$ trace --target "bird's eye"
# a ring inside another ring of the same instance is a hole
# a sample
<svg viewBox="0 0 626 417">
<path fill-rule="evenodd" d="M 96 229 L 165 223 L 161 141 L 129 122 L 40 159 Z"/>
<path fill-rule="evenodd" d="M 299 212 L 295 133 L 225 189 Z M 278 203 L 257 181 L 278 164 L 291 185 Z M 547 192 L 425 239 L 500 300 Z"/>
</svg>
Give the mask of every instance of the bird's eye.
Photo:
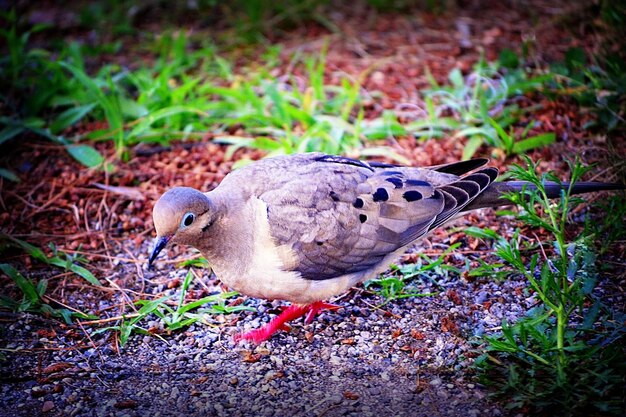
<svg viewBox="0 0 626 417">
<path fill-rule="evenodd" d="M 182 222 L 182 226 L 190 226 L 193 222 L 195 218 L 195 217 L 193 213 L 187 213 L 183 218 Z"/>
</svg>

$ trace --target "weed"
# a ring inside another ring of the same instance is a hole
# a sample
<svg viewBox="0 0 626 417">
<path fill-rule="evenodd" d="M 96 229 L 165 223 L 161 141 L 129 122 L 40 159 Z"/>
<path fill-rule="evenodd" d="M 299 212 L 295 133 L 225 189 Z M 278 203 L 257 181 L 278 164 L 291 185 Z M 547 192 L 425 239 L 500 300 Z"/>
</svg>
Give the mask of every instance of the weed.
<svg viewBox="0 0 626 417">
<path fill-rule="evenodd" d="M 178 303 L 175 310 L 164 303 L 162 305 L 162 310 L 155 310 L 154 313 L 163 320 L 168 331 L 173 331 L 190 325 L 196 322 L 202 318 L 202 314 L 228 314 L 243 311 L 254 311 L 254 309 L 243 305 L 237 306 L 226 306 L 223 301 L 238 294 L 235 292 L 229 292 L 205 297 L 187 304 L 184 304 L 186 293 L 193 277 L 191 270 L 189 270 L 182 285 L 181 292 Z M 190 313 L 191 310 L 208 305 L 208 308 L 199 309 L 199 314 Z M 142 304 L 146 302 L 142 300 L 137 304 Z"/>
<path fill-rule="evenodd" d="M 422 293 L 408 288 L 408 284 L 417 277 L 421 277 L 431 279 L 429 272 L 438 276 L 447 276 L 449 272 L 457 273 L 461 272 L 456 268 L 444 263 L 445 256 L 460 246 L 460 242 L 452 245 L 434 260 L 423 254 L 419 254 L 419 259 L 417 263 L 411 264 L 406 264 L 401 266 L 391 265 L 390 269 L 393 275 L 399 274 L 399 276 L 381 276 L 380 278 L 369 280 L 364 283 L 364 287 L 369 290 L 382 297 L 385 301 L 377 307 L 381 307 L 394 300 L 406 298 L 432 296 L 436 293 Z"/>
<path fill-rule="evenodd" d="M 237 292 L 229 292 L 211 295 L 185 304 L 185 298 L 194 275 L 190 269 L 186 275 L 175 308 L 169 307 L 168 302 L 173 296 L 166 296 L 153 300 L 139 300 L 134 303 L 142 307 L 135 314 L 122 318 L 120 324 L 99 329 L 93 333 L 96 334 L 112 330 L 119 332 L 120 345 L 124 346 L 132 333 L 160 336 L 153 331 L 140 326 L 140 322 L 152 314 L 160 318 L 163 322 L 167 331 L 175 331 L 189 326 L 199 321 L 204 323 L 206 314 L 228 314 L 243 311 L 254 311 L 251 307 L 241 305 L 233 306 L 226 306 L 224 300 L 236 296 Z M 196 314 L 190 311 L 198 309 Z"/>
<path fill-rule="evenodd" d="M 626 200 L 623 196 L 615 195 L 608 198 L 609 199 L 599 201 L 595 204 L 600 212 L 604 214 L 604 221 L 600 224 L 587 217 L 583 234 L 599 241 L 599 247 L 598 252 L 600 256 L 609 250 L 612 243 L 622 240 L 626 237 L 626 228 L 623 226 L 626 218 Z"/>
<path fill-rule="evenodd" d="M 201 268 L 210 268 L 210 265 L 208 261 L 204 257 L 200 257 L 198 258 L 194 258 L 185 260 L 177 264 L 177 268 L 186 268 L 190 267 Z"/>
<path fill-rule="evenodd" d="M 378 307 L 382 307 L 392 301 L 405 298 L 424 297 L 436 295 L 435 293 L 424 293 L 408 289 L 407 284 L 408 281 L 401 277 L 400 278 L 391 276 L 392 277 L 382 277 L 378 279 L 366 281 L 364 285 L 367 290 L 374 289 L 374 293 L 380 296 L 384 299 L 383 303 L 379 304 Z M 392 271 L 398 266 L 392 265 L 390 267 Z"/>
<path fill-rule="evenodd" d="M 107 64 L 92 75 L 87 73 L 80 47 L 75 42 L 64 47 L 56 61 L 50 60 L 47 52 L 32 56 L 33 66 L 10 62 L 9 72 L 21 79 L 28 76 L 20 72 L 26 66 L 33 74 L 35 85 L 24 80 L 22 94 L 15 95 L 15 100 L 35 96 L 23 92 L 35 88 L 46 91 L 45 98 L 34 105 L 23 103 L 28 112 L 15 112 L 15 117 L 2 117 L 0 123 L 5 127 L 0 133 L 0 144 L 28 131 L 63 145 L 74 158 L 88 167 L 103 166 L 104 158 L 85 141 L 113 140 L 118 159 L 128 158 L 128 147 L 143 142 L 157 142 L 166 144 L 173 139 L 202 139 L 209 131 L 222 142 L 233 146 L 230 152 L 241 146 L 262 149 L 271 155 L 313 151 L 359 154 L 367 138 L 380 138 L 380 128 L 363 129 L 363 111 L 361 107 L 361 89 L 359 83 L 346 76 L 341 79 L 339 85 L 329 85 L 324 82 L 326 67 L 324 48 L 318 57 L 302 57 L 296 54 L 289 68 L 304 69 L 304 78 L 288 73 L 276 79 L 264 67 L 243 77 L 232 73 L 232 64 L 217 55 L 212 45 L 204 43 L 198 48 L 192 49 L 187 35 L 180 31 L 176 36 L 166 32 L 155 45 L 157 56 L 154 66 L 130 70 Z M 88 118 L 107 121 L 106 128 L 65 138 L 63 132 Z M 407 163 L 404 159 L 388 148 L 369 148 L 363 155 L 382 155 Z M 23 41 L 13 43 L 18 55 L 29 56 L 26 35 Z M 245 128 L 246 136 L 224 134 L 232 128 Z M 15 175 L 3 169 L 0 174 L 9 179 L 17 180 Z M 4 37 L 14 38 L 15 29 Z"/>
<path fill-rule="evenodd" d="M 71 255 L 57 250 L 55 246 L 51 244 L 52 256 L 48 256 L 39 248 L 22 240 L 6 235 L 0 235 L 0 239 L 6 242 L 10 245 L 21 248 L 25 252 L 32 258 L 43 263 L 61 268 L 74 273 L 78 275 L 93 285 L 100 286 L 102 285 L 98 279 L 88 270 L 77 263 L 87 263 L 86 259 L 77 255 Z"/>
<path fill-rule="evenodd" d="M 92 317 L 81 312 L 68 310 L 64 308 L 56 309 L 48 304 L 45 295 L 48 284 L 46 279 L 39 280 L 36 284 L 21 274 L 12 266 L 8 264 L 1 264 L 0 270 L 12 280 L 23 295 L 21 300 L 17 301 L 5 296 L 0 296 L 0 307 L 19 312 L 26 311 L 43 313 L 56 317 L 61 317 L 69 324 L 72 317 L 89 318 Z M 79 264 L 88 262 L 83 258 L 77 255 L 71 255 L 57 250 L 53 244 L 49 245 L 53 255 L 48 256 L 39 248 L 26 242 L 8 235 L 0 235 L 0 240 L 3 244 L 20 248 L 33 259 L 48 265 L 54 266 L 75 273 L 93 285 L 101 286 L 98 279 L 87 269 Z"/>
<path fill-rule="evenodd" d="M 144 335 L 153 335 L 150 331 L 138 325 L 138 323 L 162 306 L 164 302 L 170 298 L 168 295 L 155 300 L 141 300 L 142 307 L 131 317 L 123 316 L 119 325 L 110 326 L 95 330 L 92 334 L 94 335 L 112 330 L 119 332 L 119 340 L 122 347 L 126 344 L 132 332 Z"/>
<path fill-rule="evenodd" d="M 527 167 L 516 166 L 512 171 L 512 176 L 517 179 L 530 182 L 536 189 L 511 194 L 506 197 L 523 208 L 518 218 L 531 226 L 543 228 L 553 236 L 554 256 L 540 263 L 538 254 L 531 256 L 528 267 L 516 243 L 500 239 L 496 243 L 496 254 L 517 273 L 524 275 L 540 303 L 514 325 L 502 322 L 502 334 L 487 337 L 487 353 L 477 360 L 482 381 L 497 388 L 498 394 L 505 395 L 510 399 L 509 407 L 530 409 L 537 411 L 559 408 L 564 415 L 575 415 L 593 410 L 619 414 L 619 403 L 623 381 L 625 357 L 621 344 L 626 333 L 621 325 L 616 327 L 613 320 L 623 323 L 623 318 L 602 304 L 592 293 L 598 279 L 595 267 L 595 255 L 588 236 L 583 235 L 573 242 L 566 242 L 565 228 L 568 214 L 581 200 L 570 196 L 571 186 L 564 190 L 558 204 L 548 200 L 544 186 L 545 180 L 560 181 L 551 173 L 539 177 L 535 172 L 536 166 L 527 158 Z M 570 164 L 572 185 L 589 170 L 577 162 Z"/>
<path fill-rule="evenodd" d="M 529 112 L 532 108 L 520 109 L 513 98 L 527 93 L 540 90 L 544 84 L 552 78 L 552 74 L 534 75 L 520 67 L 520 59 L 511 51 L 501 54 L 500 61 L 488 64 L 483 60 L 479 61 L 470 75 L 464 77 L 459 69 L 454 69 L 448 74 L 449 86 L 440 86 L 427 70 L 427 74 L 432 88 L 423 91 L 426 115 L 425 119 L 407 125 L 406 130 L 418 138 L 439 137 L 447 131 L 455 132 L 454 137 L 468 137 L 463 154 L 464 159 L 470 158 L 483 143 L 502 150 L 507 155 L 520 153 L 555 142 L 555 133 L 548 133 L 527 137 L 528 132 L 536 123 L 526 126 L 518 139 L 514 133 L 513 124 L 523 114 Z"/>
<path fill-rule="evenodd" d="M 531 244 L 531 242 L 520 239 L 520 229 L 515 230 L 515 231 L 509 240 L 507 240 L 492 230 L 488 229 L 482 229 L 471 226 L 462 231 L 467 235 L 482 239 L 495 241 L 494 248 L 509 246 L 523 254 L 526 252 L 534 251 L 538 249 L 537 245 Z M 489 276 L 497 280 L 503 280 L 512 274 L 516 273 L 516 269 L 510 265 L 498 262 L 486 262 L 478 258 L 479 266 L 470 268 L 469 263 L 465 270 L 469 277 L 480 277 Z M 500 212 L 500 214 L 508 214 L 508 212 Z"/>
<path fill-rule="evenodd" d="M 56 317 L 63 318 L 69 325 L 73 317 L 84 318 L 91 318 L 91 316 L 76 311 L 72 311 L 64 308 L 56 309 L 49 305 L 45 297 L 45 293 L 48 285 L 48 281 L 44 279 L 39 280 L 36 284 L 16 270 L 14 267 L 8 264 L 0 264 L 0 270 L 10 278 L 15 284 L 22 294 L 22 299 L 18 301 L 10 298 L 4 295 L 0 295 L 0 307 L 11 311 L 20 312 L 31 312 L 40 313 Z"/>
<path fill-rule="evenodd" d="M 63 72 L 62 68 L 50 59 L 51 54 L 47 51 L 28 48 L 30 35 L 47 29 L 46 25 L 35 25 L 29 30 L 22 33 L 18 32 L 18 18 L 14 9 L 8 12 L 0 12 L 0 20 L 5 22 L 4 28 L 0 30 L 0 39 L 4 40 L 8 46 L 9 52 L 7 56 L 0 58 L 0 99 L 6 107 L 8 116 L 0 117 L 0 144 L 26 133 L 32 133 L 64 146 L 73 157 L 85 166 L 92 167 L 101 166 L 104 159 L 93 147 L 83 144 L 76 144 L 57 134 L 67 127 L 77 122 L 93 109 L 89 105 L 75 106 L 63 111 L 53 120 L 48 123 L 41 117 L 49 108 L 61 105 L 63 101 L 58 99 L 71 87 L 75 87 Z M 3 168 L 0 175 L 12 181 L 20 180 L 15 174 Z M 80 56 L 76 47 L 70 47 L 62 55 L 76 57 Z"/>
<path fill-rule="evenodd" d="M 585 52 L 580 48 L 571 48 L 565 53 L 565 62 L 552 64 L 552 72 L 557 75 L 554 86 L 557 94 L 571 96 L 582 106 L 590 109 L 596 114 L 596 118 L 584 127 L 589 128 L 600 128 L 607 131 L 620 130 L 626 126 L 626 102 L 624 98 L 626 94 L 626 64 L 618 59 L 604 58 L 601 63 L 597 62 L 590 64 Z"/>
</svg>

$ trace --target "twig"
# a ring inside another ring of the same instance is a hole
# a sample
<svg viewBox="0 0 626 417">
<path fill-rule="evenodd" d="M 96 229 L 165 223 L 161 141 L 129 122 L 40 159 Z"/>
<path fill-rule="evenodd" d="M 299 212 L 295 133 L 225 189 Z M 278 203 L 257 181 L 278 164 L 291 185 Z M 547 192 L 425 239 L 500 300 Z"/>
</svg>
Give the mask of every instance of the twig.
<svg viewBox="0 0 626 417">
<path fill-rule="evenodd" d="M 67 309 L 79 314 L 84 314 L 83 312 L 61 302 L 47 295 L 43 295 L 42 298 L 48 301 L 56 303 L 62 306 Z"/>
<path fill-rule="evenodd" d="M 82 325 L 90 325 L 106 323 L 125 319 L 130 318 L 134 318 L 140 316 L 140 314 L 138 313 L 132 313 L 124 315 L 123 315 L 107 318 L 95 320 L 85 321 L 76 321 Z"/>
<path fill-rule="evenodd" d="M 16 193 L 12 192 L 8 192 L 6 193 L 14 197 L 19 200 L 27 206 L 32 208 L 38 211 L 40 210 L 40 207 L 33 204 L 28 201 Z"/>
<path fill-rule="evenodd" d="M 145 264 L 145 261 L 142 262 L 135 258 L 134 254 L 129 250 L 126 246 L 122 245 L 122 249 L 132 258 L 133 258 L 132 263 L 134 263 L 137 271 L 137 273 L 141 279 L 142 285 L 141 292 L 143 292 L 145 286 L 145 282 L 143 270 L 141 267 L 142 264 Z"/>
<path fill-rule="evenodd" d="M 209 293 L 211 292 L 210 288 L 208 287 L 202 278 L 202 276 L 200 276 L 196 270 L 197 269 L 192 268 L 192 273 L 197 280 L 204 289 Z M 211 268 L 210 270 L 209 268 L 209 277 L 212 272 Z"/>
<path fill-rule="evenodd" d="M 390 312 L 378 306 L 373 305 L 364 300 L 361 300 L 361 301 L 369 306 L 374 309 L 379 310 L 394 317 L 394 318 L 401 319 L 402 317 L 393 313 Z"/>
<path fill-rule="evenodd" d="M 103 357 L 98 348 L 98 347 L 91 338 L 90 336 L 83 326 L 80 321 L 77 321 L 81 329 L 88 339 L 92 345 L 92 346 L 96 351 L 98 354 L 100 358 L 102 363 L 106 362 L 105 361 L 104 357 Z"/>
<path fill-rule="evenodd" d="M 126 302 L 130 305 L 133 310 L 137 311 L 134 304 L 131 299 L 130 299 L 126 293 L 126 290 L 121 289 L 118 284 L 113 281 L 108 277 L 105 277 L 105 279 L 110 285 L 116 289 L 121 292 L 122 295 Z M 122 308 L 124 308 L 124 305 L 122 305 Z"/>
</svg>

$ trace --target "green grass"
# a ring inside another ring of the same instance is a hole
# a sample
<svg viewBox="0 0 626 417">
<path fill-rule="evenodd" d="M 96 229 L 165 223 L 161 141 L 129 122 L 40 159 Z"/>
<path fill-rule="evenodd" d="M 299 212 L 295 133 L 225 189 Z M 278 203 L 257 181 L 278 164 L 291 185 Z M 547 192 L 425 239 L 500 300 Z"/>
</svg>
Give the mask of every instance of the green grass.
<svg viewBox="0 0 626 417">
<path fill-rule="evenodd" d="M 426 255 L 420 253 L 418 262 L 412 264 L 396 265 L 390 265 L 390 275 L 382 275 L 376 279 L 369 280 L 364 283 L 365 288 L 385 300 L 377 307 L 381 307 L 395 300 L 406 298 L 435 296 L 437 293 L 424 293 L 419 291 L 414 284 L 418 278 L 433 280 L 432 276 L 444 277 L 451 273 L 458 274 L 460 271 L 456 268 L 443 262 L 445 257 L 459 247 L 461 243 L 456 243 L 449 247 L 435 259 L 432 259 Z"/>
<path fill-rule="evenodd" d="M 596 116 L 585 127 L 590 130 L 596 130 L 612 132 L 623 132 L 626 127 L 626 82 L 626 63 L 618 58 L 609 56 L 605 58 L 588 57 L 582 48 L 571 48 L 566 52 L 564 61 L 553 64 L 551 70 L 556 76 L 552 86 L 554 94 L 572 97 L 580 106 L 591 110 Z"/>
<path fill-rule="evenodd" d="M 551 242 L 541 242 L 552 255 L 543 259 L 535 252 L 528 261 L 522 254 L 515 238 L 510 241 L 500 238 L 496 242 L 496 254 L 513 271 L 524 276 L 528 282 L 529 289 L 537 298 L 538 304 L 515 324 L 502 323 L 502 333 L 486 337 L 487 353 L 477 360 L 483 382 L 488 384 L 507 400 L 509 407 L 542 412 L 558 407 L 562 415 L 577 415 L 600 412 L 614 414 L 622 413 L 624 375 L 626 360 L 623 344 L 626 332 L 622 325 L 626 317 L 604 304 L 593 292 L 599 278 L 596 266 L 596 253 L 590 235 L 582 234 L 574 241 L 566 240 L 566 223 L 571 210 L 583 200 L 570 195 L 571 187 L 565 190 L 557 203 L 547 199 L 543 183 L 547 180 L 560 182 L 554 174 L 536 175 L 536 165 L 527 160 L 528 167 L 516 166 L 512 171 L 512 178 L 531 182 L 538 190 L 510 194 L 509 199 L 523 208 L 518 218 L 528 225 L 545 229 L 554 237 Z M 590 170 L 577 163 L 570 164 L 572 185 Z"/>
<path fill-rule="evenodd" d="M 162 320 L 167 333 L 188 327 L 197 322 L 211 324 L 206 318 L 211 315 L 235 313 L 254 309 L 243 305 L 228 306 L 224 301 L 238 294 L 234 292 L 220 293 L 186 303 L 186 298 L 194 275 L 190 268 L 182 284 L 177 303 L 172 306 L 171 301 L 174 296 L 164 296 L 154 300 L 142 299 L 135 301 L 135 305 L 140 306 L 139 310 L 124 314 L 115 325 L 94 330 L 93 335 L 111 331 L 118 332 L 120 345 L 124 346 L 132 333 L 160 336 L 141 326 L 141 322 L 152 315 Z M 54 307 L 55 301 L 47 297 L 48 279 L 41 279 L 34 281 L 21 273 L 10 264 L 1 263 L 0 271 L 10 279 L 21 294 L 21 298 L 15 299 L 5 295 L 0 295 L 0 309 L 16 312 L 29 312 L 42 314 L 63 319 L 67 324 L 71 324 L 75 319 L 94 320 L 96 325 L 101 320 L 96 316 L 65 308 Z M 31 259 L 74 273 L 92 285 L 101 286 L 100 281 L 87 269 L 77 263 L 86 263 L 86 259 L 61 252 L 51 245 L 52 255 L 48 256 L 39 248 L 31 244 L 9 236 L 2 236 L 3 252 L 8 245 L 23 250 Z M 179 267 L 207 267 L 206 259 L 200 258 L 183 262 Z"/>
<path fill-rule="evenodd" d="M 232 63 L 219 55 L 215 46 L 209 42 L 190 38 L 184 31 L 165 32 L 147 47 L 153 58 L 151 64 L 132 69 L 109 64 L 88 72 L 85 57 L 89 49 L 74 42 L 63 46 L 56 52 L 33 49 L 29 44 L 30 35 L 47 28 L 35 27 L 20 33 L 16 15 L 10 11 L 3 16 L 9 28 L 0 33 L 9 46 L 10 54 L 1 61 L 0 70 L 10 82 L 2 98 L 11 110 L 10 115 L 0 118 L 0 144 L 21 135 L 36 135 L 63 145 L 74 158 L 87 167 L 104 167 L 105 160 L 91 143 L 110 140 L 115 146 L 117 160 L 129 159 L 131 148 L 139 143 L 169 143 L 173 140 L 197 140 L 211 135 L 216 141 L 230 145 L 229 154 L 242 147 L 260 149 L 271 155 L 313 151 L 358 156 L 385 156 L 401 163 L 408 162 L 389 147 L 368 145 L 369 141 L 410 135 L 418 139 L 451 135 L 466 140 L 463 158 L 470 158 L 482 144 L 500 149 L 507 155 L 521 153 L 553 142 L 556 136 L 551 132 L 531 136 L 527 133 L 538 125 L 532 120 L 523 128 L 516 121 L 534 109 L 520 109 L 513 99 L 521 95 L 540 91 L 553 74 L 536 74 L 526 69 L 524 60 L 505 50 L 496 63 L 479 62 L 472 73 L 464 78 L 458 68 L 449 73 L 449 85 L 440 85 L 430 76 L 431 88 L 423 91 L 425 118 L 401 125 L 393 112 L 386 111 L 379 118 L 364 120 L 363 91 L 358 81 L 346 75 L 340 76 L 337 85 L 324 82 L 328 72 L 325 47 L 316 57 L 294 54 L 286 67 L 289 71 L 276 76 L 279 62 L 276 48 L 268 48 L 264 56 L 266 64 L 235 70 Z M 72 128 L 92 120 L 107 122 L 105 129 L 76 133 Z M 11 181 L 19 178 L 3 167 L 0 174 Z"/>
<path fill-rule="evenodd" d="M 555 132 L 547 132 L 535 135 L 528 135 L 531 129 L 540 128 L 540 123 L 531 118 L 533 112 L 540 108 L 536 106 L 521 108 L 516 101 L 521 96 L 543 92 L 548 82 L 554 79 L 552 72 L 541 73 L 527 68 L 523 60 L 510 50 L 504 50 L 498 61 L 489 63 L 481 60 L 474 66 L 474 70 L 465 77 L 457 67 L 449 73 L 447 85 L 440 85 L 426 68 L 426 74 L 431 84 L 430 88 L 420 91 L 424 101 L 420 106 L 422 117 L 418 120 L 402 124 L 395 113 L 387 111 L 378 119 L 363 122 L 363 132 L 368 138 L 379 139 L 400 136 L 411 136 L 419 140 L 451 136 L 465 141 L 462 159 L 470 159 L 482 145 L 486 145 L 493 150 L 498 149 L 505 155 L 521 154 L 533 149 L 549 145 L 556 140 Z M 530 119 L 524 126 L 519 122 L 524 118 Z"/>
<path fill-rule="evenodd" d="M 450 71 L 447 85 L 441 85 L 428 73 L 431 87 L 422 91 L 424 118 L 402 125 L 392 111 L 372 120 L 363 120 L 362 89 L 356 80 L 344 75 L 336 86 L 323 81 L 328 73 L 323 49 L 317 57 L 293 55 L 289 72 L 277 77 L 270 72 L 279 62 L 276 47 L 268 47 L 264 55 L 267 63 L 235 71 L 233 63 L 219 55 L 216 46 L 209 41 L 180 32 L 167 31 L 143 42 L 141 52 L 149 54 L 151 63 L 132 69 L 109 64 L 96 68 L 86 64 L 86 56 L 121 49 L 120 41 L 103 44 L 101 48 L 75 43 L 58 43 L 55 50 L 33 48 L 30 41 L 33 36 L 53 29 L 42 24 L 25 28 L 14 11 L 0 13 L 3 24 L 0 37 L 6 43 L 8 53 L 0 59 L 0 97 L 8 110 L 0 120 L 0 144 L 19 136 L 41 136 L 65 147 L 71 156 L 87 167 L 104 167 L 106 161 L 91 143 L 98 141 L 113 141 L 118 159 L 127 159 L 134 144 L 149 142 L 167 144 L 171 141 L 201 139 L 209 135 L 232 146 L 231 153 L 241 146 L 261 149 L 272 155 L 310 151 L 367 156 L 384 155 L 401 162 L 407 162 L 389 148 L 365 146 L 368 141 L 400 136 L 412 136 L 418 139 L 451 136 L 465 141 L 463 159 L 470 158 L 483 144 L 508 156 L 551 144 L 556 138 L 553 131 L 530 136 L 529 131 L 542 127 L 531 116 L 536 107 L 521 108 L 516 101 L 520 96 L 545 92 L 548 85 L 559 94 L 573 95 L 582 105 L 592 106 L 598 114 L 596 121 L 610 130 L 624 125 L 624 67 L 619 61 L 604 60 L 604 70 L 597 64 L 589 65 L 581 49 L 568 50 L 565 62 L 542 72 L 529 56 L 532 45 L 523 44 L 521 55 L 505 49 L 495 63 L 479 61 L 466 77 L 457 69 Z M 133 13 L 150 10 L 149 6 L 134 10 L 128 2 L 117 4 L 104 1 L 85 6 L 81 24 L 122 34 L 133 30 Z M 314 1 L 295 6 L 280 1 L 268 8 L 255 1 L 241 1 L 253 32 L 261 33 L 268 15 L 287 20 L 321 15 L 316 8 L 322 3 Z M 97 131 L 75 133 L 72 128 L 91 120 L 106 121 L 107 128 Z M 237 21 L 239 14 L 230 15 L 231 5 L 219 5 L 209 1 L 196 5 L 202 9 L 218 9 Z M 169 6 L 173 16 L 183 16 L 191 6 Z M 5 168 L 0 168 L 0 176 L 16 182 L 20 177 Z M 89 16 L 100 16 L 89 23 Z"/>
<path fill-rule="evenodd" d="M 78 263 L 86 264 L 88 260 L 83 257 L 68 254 L 58 250 L 53 244 L 49 245 L 53 255 L 48 256 L 39 248 L 22 240 L 6 235 L 0 235 L 0 241 L 4 246 L 2 249 L 3 252 L 7 246 L 13 246 L 21 249 L 34 260 L 41 262 L 45 264 L 63 269 L 72 272 L 81 277 L 92 285 L 101 286 L 101 282 L 87 269 Z"/>
<path fill-rule="evenodd" d="M 517 126 L 519 119 L 529 115 L 536 107 L 522 109 L 515 102 L 514 98 L 527 94 L 541 91 L 545 83 L 553 78 L 551 74 L 539 74 L 525 69 L 520 60 L 512 51 L 504 50 L 499 61 L 488 63 L 482 60 L 476 64 L 472 73 L 464 77 L 459 69 L 453 69 L 448 76 L 449 85 L 442 86 L 427 72 L 431 85 L 429 89 L 422 91 L 427 116 L 422 120 L 408 125 L 407 130 L 417 138 L 440 137 L 446 134 L 451 134 L 456 138 L 465 138 L 463 160 L 472 157 L 481 145 L 485 144 L 493 148 L 501 149 L 505 155 L 519 154 L 535 148 L 548 145 L 556 140 L 555 134 L 551 132 L 528 137 L 528 131 L 536 126 L 538 122 L 532 121 L 522 129 Z"/>
<path fill-rule="evenodd" d="M 141 308 L 135 312 L 122 317 L 117 325 L 100 328 L 92 332 L 93 335 L 105 332 L 113 331 L 118 333 L 120 346 L 123 347 L 128 341 L 132 334 L 152 335 L 160 338 L 165 341 L 156 331 L 142 327 L 141 322 L 149 318 L 153 315 L 162 320 L 165 329 L 168 333 L 188 327 L 197 322 L 202 322 L 206 324 L 212 324 L 207 321 L 207 316 L 218 314 L 229 314 L 244 311 L 253 311 L 254 309 L 243 305 L 227 306 L 224 301 L 239 294 L 235 292 L 228 292 L 211 295 L 185 304 L 186 296 L 194 275 L 190 269 L 187 273 L 180 291 L 177 303 L 172 308 L 169 303 L 175 296 L 164 296 L 154 300 L 139 300 L 134 303 Z"/>
<path fill-rule="evenodd" d="M 0 308 L 15 312 L 28 312 L 41 314 L 54 317 L 61 318 L 69 325 L 74 318 L 80 318 L 87 319 L 93 317 L 84 313 L 63 308 L 53 308 L 45 295 L 48 287 L 48 280 L 42 279 L 35 283 L 30 279 L 23 275 L 12 266 L 3 262 L 0 266 L 0 270 L 13 281 L 16 287 L 22 294 L 22 298 L 17 300 L 4 295 L 0 295 Z"/>
<path fill-rule="evenodd" d="M 12 81 L 2 98 L 8 105 L 11 115 L 0 118 L 0 144 L 22 135 L 37 135 L 64 146 L 73 157 L 87 167 L 103 167 L 104 159 L 90 143 L 110 140 L 115 146 L 117 159 L 128 159 L 130 147 L 140 143 L 168 143 L 173 140 L 202 139 L 210 132 L 219 142 L 230 144 L 233 150 L 241 146 L 265 150 L 270 155 L 312 151 L 355 154 L 384 155 L 402 162 L 407 162 L 388 148 L 373 148 L 363 151 L 366 140 L 376 137 L 364 130 L 361 90 L 359 83 L 347 76 L 342 77 L 338 85 L 326 84 L 324 78 L 327 72 L 324 49 L 318 57 L 294 55 L 289 67 L 302 72 L 303 77 L 288 72 L 277 78 L 269 73 L 271 67 L 259 66 L 243 75 L 234 72 L 231 63 L 217 55 L 214 46 L 206 43 L 194 47 L 184 32 L 162 35 L 153 47 L 156 54 L 154 64 L 133 70 L 106 64 L 94 72 L 87 72 L 82 47 L 75 43 L 64 46 L 53 60 L 51 52 L 33 50 L 28 46 L 29 31 L 17 37 L 15 15 L 6 16 L 12 30 L 0 33 L 9 42 L 12 59 L 4 59 L 0 68 Z M 74 133 L 71 128 L 91 120 L 104 120 L 107 126 L 100 130 Z M 16 180 L 5 168 L 2 172 L 6 178 Z M 234 136 L 231 131 L 244 129 L 244 135 Z M 276 63 L 270 52 L 267 61 Z M 46 94 L 33 94 L 43 90 Z"/>
<path fill-rule="evenodd" d="M 106 161 L 91 143 L 110 140 L 115 146 L 117 160 L 127 159 L 133 146 L 139 143 L 156 143 L 167 144 L 173 140 L 197 140 L 211 135 L 216 141 L 230 145 L 230 154 L 240 147 L 260 149 L 271 155 L 314 151 L 359 156 L 385 156 L 402 163 L 408 162 L 390 148 L 368 146 L 368 141 L 400 136 L 413 136 L 418 139 L 448 135 L 467 139 L 463 158 L 470 158 L 483 143 L 502 150 L 507 155 L 524 152 L 553 142 L 556 136 L 550 132 L 529 137 L 528 132 L 537 125 L 532 121 L 523 129 L 514 125 L 517 119 L 529 111 L 520 109 L 511 98 L 540 90 L 551 74 L 537 75 L 525 70 L 510 50 L 499 62 L 488 64 L 481 60 L 470 75 L 463 77 L 457 68 L 449 74 L 449 85 L 441 86 L 431 77 L 431 88 L 423 91 L 426 116 L 422 120 L 400 125 L 395 114 L 388 111 L 373 120 L 364 120 L 363 91 L 359 83 L 347 75 L 340 76 L 337 85 L 324 82 L 328 72 L 325 47 L 317 57 L 294 54 L 286 67 L 291 70 L 276 77 L 277 50 L 269 48 L 265 56 L 266 64 L 233 71 L 233 64 L 219 55 L 215 46 L 208 41 L 191 39 L 184 31 L 163 33 L 148 48 L 153 57 L 151 64 L 132 69 L 109 64 L 88 72 L 85 58 L 88 48 L 70 42 L 56 52 L 33 49 L 29 44 L 30 35 L 48 28 L 36 27 L 19 33 L 16 14 L 10 12 L 3 16 L 9 29 L 0 32 L 11 52 L 1 62 L 0 71 L 10 83 L 5 86 L 2 98 L 10 110 L 9 115 L 0 118 L 0 144 L 21 135 L 36 135 L 65 146 L 70 155 L 87 167 L 104 167 Z M 71 128 L 93 120 L 106 122 L 105 129 L 77 132 Z M 17 180 L 17 176 L 3 168 L 0 172 L 6 179 Z"/>
</svg>

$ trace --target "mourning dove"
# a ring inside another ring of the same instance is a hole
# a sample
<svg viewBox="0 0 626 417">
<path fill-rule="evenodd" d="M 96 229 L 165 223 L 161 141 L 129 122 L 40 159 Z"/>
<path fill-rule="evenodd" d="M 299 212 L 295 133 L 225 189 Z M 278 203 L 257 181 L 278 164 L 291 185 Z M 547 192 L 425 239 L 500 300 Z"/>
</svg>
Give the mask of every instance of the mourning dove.
<svg viewBox="0 0 626 417">
<path fill-rule="evenodd" d="M 494 183 L 499 170 L 486 166 L 485 158 L 426 168 L 402 167 L 316 153 L 308 153 L 264 159 L 232 172 L 212 191 L 205 193 L 186 187 L 176 187 L 163 194 L 154 207 L 153 217 L 158 239 L 149 259 L 150 266 L 164 246 L 173 243 L 193 246 L 205 256 L 216 275 L 226 286 L 249 296 L 273 300 L 286 300 L 294 303 L 264 327 L 236 336 L 236 340 L 246 339 L 259 343 L 285 327 L 286 322 L 305 315 L 308 323 L 320 310 L 335 307 L 322 301 L 342 293 L 358 283 L 378 275 L 420 238 L 460 213 L 479 208 L 507 204 L 500 198 L 503 193 L 521 189 L 528 183 L 518 182 Z M 574 193 L 616 188 L 612 184 L 580 183 L 573 186 Z M 547 186 L 549 197 L 558 197 L 562 186 L 553 183 Z"/>
</svg>

